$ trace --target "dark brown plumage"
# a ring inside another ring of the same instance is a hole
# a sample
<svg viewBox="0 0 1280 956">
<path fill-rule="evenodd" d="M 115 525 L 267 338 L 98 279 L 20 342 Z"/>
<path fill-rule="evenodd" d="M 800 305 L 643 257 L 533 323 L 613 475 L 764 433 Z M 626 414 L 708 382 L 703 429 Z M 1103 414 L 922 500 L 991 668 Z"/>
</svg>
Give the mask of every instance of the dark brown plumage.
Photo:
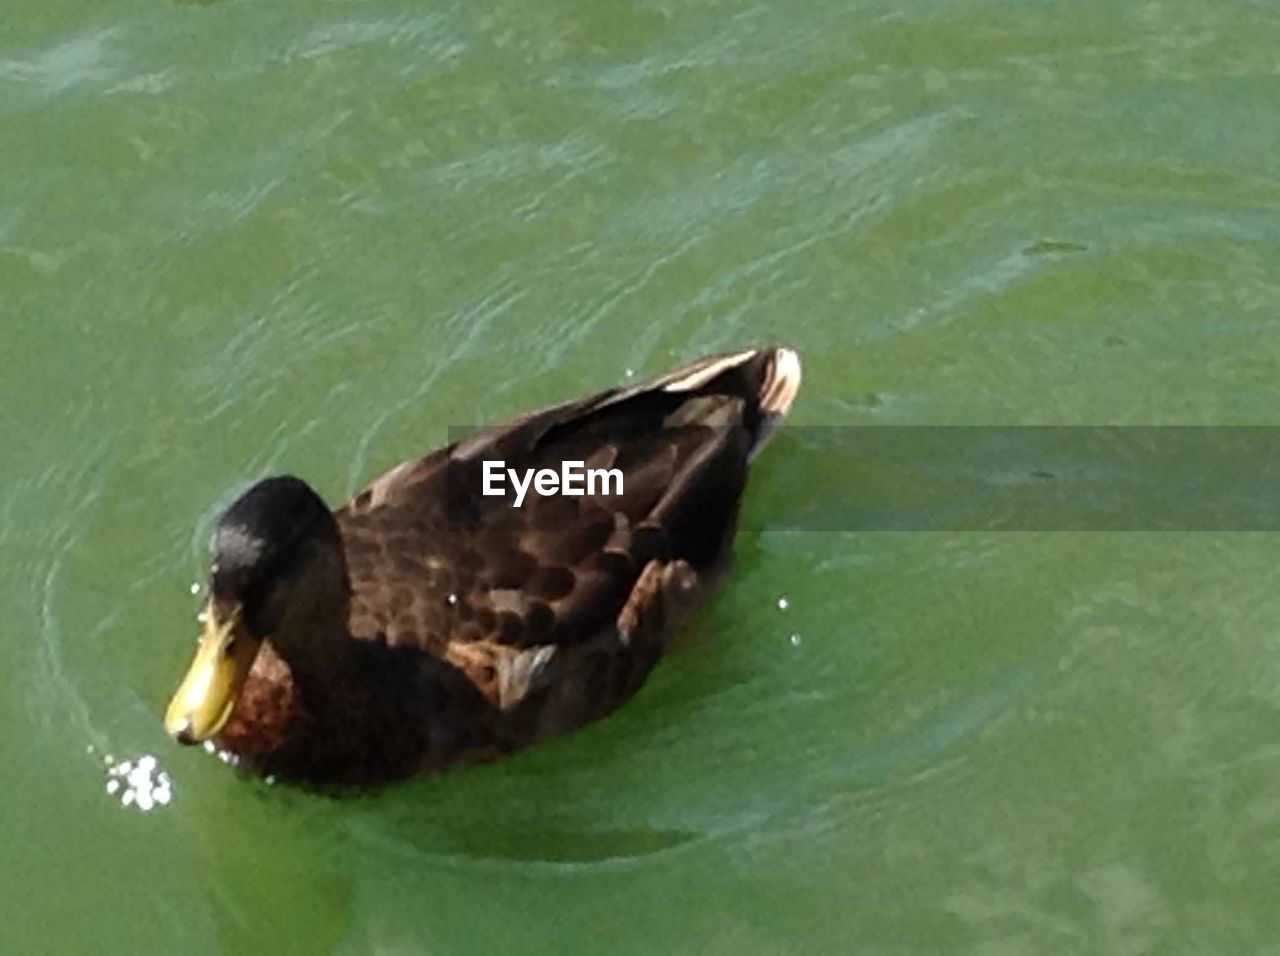
<svg viewBox="0 0 1280 956">
<path fill-rule="evenodd" d="M 491 759 L 608 714 L 637 692 L 690 607 L 710 589 L 726 562 L 749 460 L 790 406 L 800 382 L 799 361 L 790 349 L 766 348 L 707 358 L 645 383 L 610 390 L 545 409 L 484 430 L 391 470 L 332 514 L 305 484 L 292 478 L 268 479 L 248 491 L 225 515 L 217 530 L 205 643 L 165 720 L 172 734 L 186 743 L 211 736 L 250 770 L 315 784 L 370 785 L 452 765 Z M 531 488 L 518 509 L 509 479 L 502 497 L 483 495 L 484 461 L 499 459 L 515 470 L 561 467 L 565 460 L 621 471 L 623 494 L 541 495 Z"/>
</svg>

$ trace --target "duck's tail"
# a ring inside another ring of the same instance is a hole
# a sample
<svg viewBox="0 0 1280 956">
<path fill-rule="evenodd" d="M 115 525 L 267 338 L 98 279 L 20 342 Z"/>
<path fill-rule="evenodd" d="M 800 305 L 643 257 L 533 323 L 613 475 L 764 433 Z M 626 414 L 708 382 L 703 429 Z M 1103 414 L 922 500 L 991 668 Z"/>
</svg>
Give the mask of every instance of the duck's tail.
<svg viewBox="0 0 1280 956">
<path fill-rule="evenodd" d="M 802 377 L 800 357 L 794 349 L 781 346 L 767 346 L 705 358 L 667 374 L 653 384 L 668 392 L 690 392 L 708 394 L 729 394 L 744 400 L 743 422 L 751 433 L 751 458 L 758 454 L 779 422 L 785 417 L 797 395 Z"/>
</svg>

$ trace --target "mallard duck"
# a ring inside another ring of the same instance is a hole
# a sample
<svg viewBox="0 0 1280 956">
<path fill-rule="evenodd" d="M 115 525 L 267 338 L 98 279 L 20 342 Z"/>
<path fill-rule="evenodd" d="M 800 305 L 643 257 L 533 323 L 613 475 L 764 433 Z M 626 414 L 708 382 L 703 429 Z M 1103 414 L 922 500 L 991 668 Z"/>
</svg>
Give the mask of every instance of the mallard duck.
<svg viewBox="0 0 1280 956">
<path fill-rule="evenodd" d="M 462 764 L 490 760 L 606 716 L 635 694 L 659 659 L 670 636 L 725 570 L 749 462 L 794 401 L 802 376 L 797 354 L 788 348 L 768 347 L 708 357 L 646 382 L 613 388 L 495 425 L 390 470 L 334 512 L 303 480 L 285 475 L 259 481 L 229 507 L 214 530 L 203 631 L 193 662 L 166 709 L 165 730 L 183 745 L 211 741 L 248 771 L 316 786 L 365 787 Z M 563 487 L 528 477 L 543 468 L 561 474 Z"/>
</svg>

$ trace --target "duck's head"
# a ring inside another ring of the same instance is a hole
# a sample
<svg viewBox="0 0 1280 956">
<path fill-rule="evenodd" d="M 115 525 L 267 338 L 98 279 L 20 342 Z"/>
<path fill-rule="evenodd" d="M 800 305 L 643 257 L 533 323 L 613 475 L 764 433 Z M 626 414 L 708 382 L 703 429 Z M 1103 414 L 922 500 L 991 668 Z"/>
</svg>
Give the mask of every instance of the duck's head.
<svg viewBox="0 0 1280 956">
<path fill-rule="evenodd" d="M 193 661 L 169 704 L 164 717 L 166 731 L 180 743 L 193 744 L 213 738 L 226 725 L 263 641 L 271 639 L 276 646 L 297 640 L 317 614 L 331 614 L 347 600 L 347 579 L 339 533 L 333 515 L 318 494 L 300 479 L 286 476 L 265 479 L 248 490 L 223 515 L 215 532 L 203 632 Z"/>
</svg>

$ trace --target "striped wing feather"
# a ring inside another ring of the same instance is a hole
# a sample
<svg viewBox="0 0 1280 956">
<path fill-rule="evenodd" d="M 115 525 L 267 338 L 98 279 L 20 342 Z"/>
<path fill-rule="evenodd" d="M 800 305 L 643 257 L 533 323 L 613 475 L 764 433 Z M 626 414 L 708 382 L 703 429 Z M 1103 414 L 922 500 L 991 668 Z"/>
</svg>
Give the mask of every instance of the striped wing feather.
<svg viewBox="0 0 1280 956">
<path fill-rule="evenodd" d="M 683 561 L 697 574 L 718 562 L 732 527 L 745 478 L 747 458 L 768 417 L 759 400 L 773 352 L 752 352 L 709 358 L 642 385 L 608 391 L 543 410 L 483 431 L 389 471 L 337 511 L 353 590 L 350 629 L 356 637 L 418 647 L 453 662 L 504 709 L 515 702 L 502 684 L 545 662 L 553 649 L 576 645 L 613 630 L 642 572 L 651 561 Z M 623 472 L 623 495 L 538 496 L 531 487 L 519 509 L 508 480 L 504 497 L 481 495 L 483 461 L 496 458 L 515 470 L 559 468 L 565 459 Z"/>
</svg>

